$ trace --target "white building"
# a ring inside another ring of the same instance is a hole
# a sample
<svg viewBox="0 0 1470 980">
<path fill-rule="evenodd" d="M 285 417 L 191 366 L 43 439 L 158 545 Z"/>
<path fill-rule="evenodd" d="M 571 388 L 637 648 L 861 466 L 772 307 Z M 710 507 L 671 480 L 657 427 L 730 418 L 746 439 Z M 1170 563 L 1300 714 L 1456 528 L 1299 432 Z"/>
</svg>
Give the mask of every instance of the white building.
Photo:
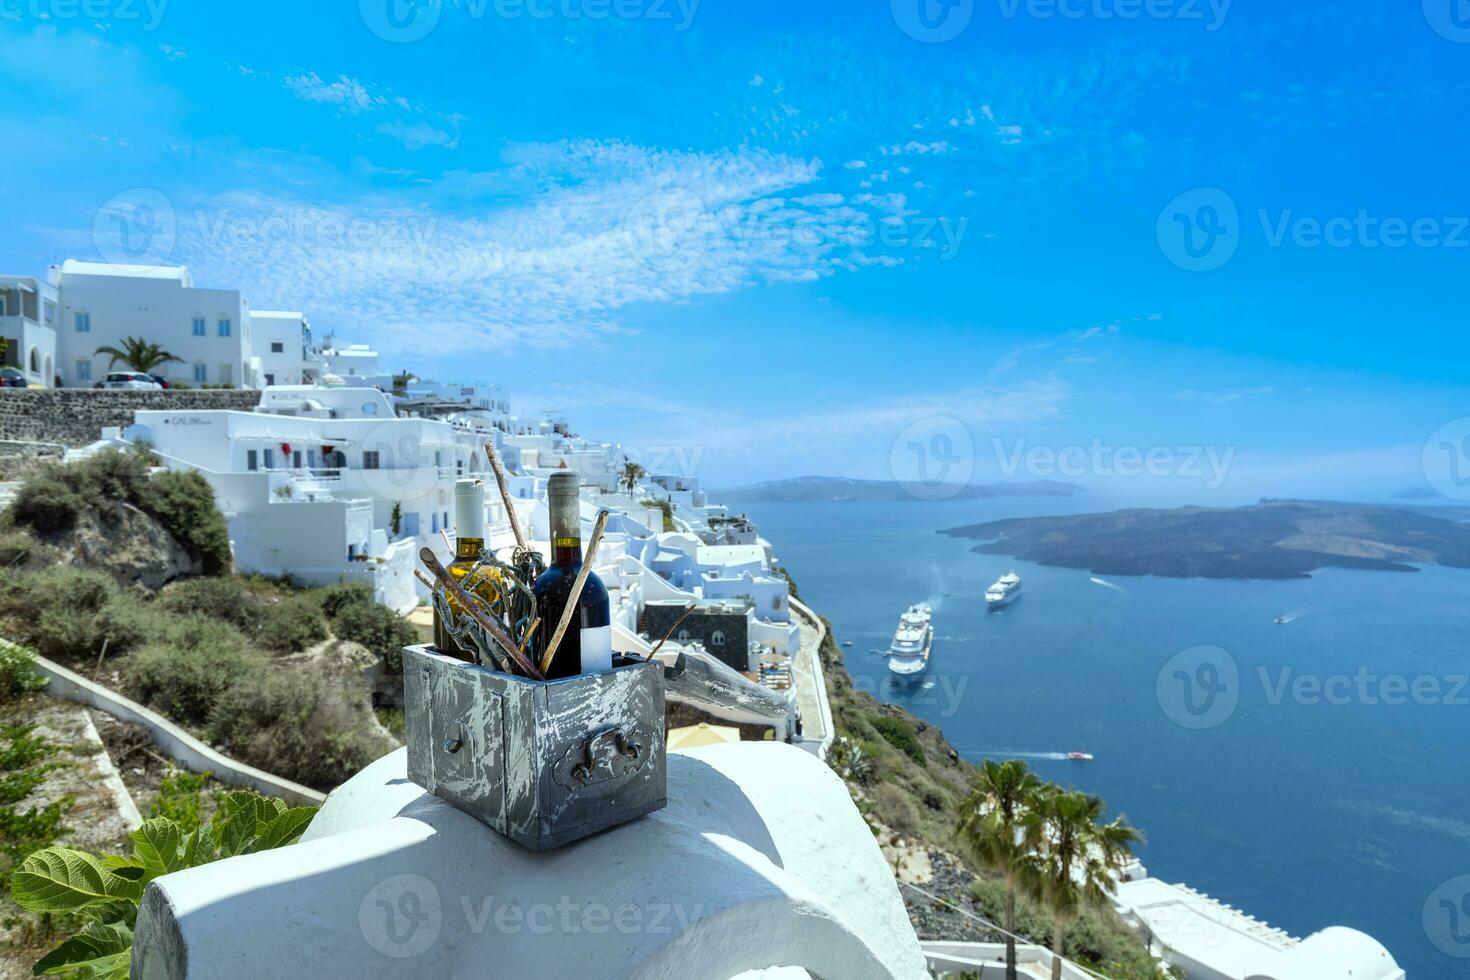
<svg viewBox="0 0 1470 980">
<path fill-rule="evenodd" d="M 1121 917 L 1139 930 L 1156 952 L 1191 980 L 1297 980 L 1304 977 L 1325 980 L 1403 980 L 1405 973 L 1382 945 L 1364 933 L 1344 927 L 1330 927 L 1299 940 L 1239 910 L 1181 884 L 1170 884 L 1155 878 L 1119 882 L 1114 900 Z"/>
<path fill-rule="evenodd" d="M 412 606 L 422 593 L 411 575 L 418 549 L 426 545 L 448 559 L 441 532 L 449 533 L 454 481 L 463 476 L 488 473 L 481 430 L 442 421 L 395 417 L 390 397 L 374 388 L 279 386 L 263 390 L 256 411 L 139 411 L 125 438 L 148 440 L 167 465 L 197 470 L 211 482 L 228 522 L 237 566 L 243 571 L 293 578 L 311 584 L 326 584 L 344 578 L 371 581 L 381 601 L 400 609 Z M 510 535 L 504 507 L 497 493 L 487 503 L 487 519 Z M 528 499 L 525 519 L 536 507 Z"/>
<path fill-rule="evenodd" d="M 253 346 L 253 356 L 259 360 L 262 385 L 267 387 L 277 385 L 308 385 L 320 380 L 321 362 L 312 345 L 311 328 L 305 315 L 300 312 L 255 310 L 251 315 L 251 334 Z"/>
<path fill-rule="evenodd" d="M 354 387 L 377 387 L 387 391 L 392 389 L 392 373 L 385 373 L 380 369 L 378 352 L 369 345 L 361 344 L 339 345 L 333 335 L 328 335 L 319 353 L 323 373 L 322 382 L 332 384 L 339 383 Z"/>
<path fill-rule="evenodd" d="M 102 379 L 113 364 L 108 356 L 95 354 L 99 346 L 121 347 L 126 337 L 137 337 L 160 346 L 182 360 L 159 368 L 164 377 L 197 387 L 206 384 L 257 388 L 260 368 L 252 353 L 250 306 L 237 290 L 196 288 L 187 267 L 132 266 L 82 262 L 70 259 L 50 269 L 49 277 L 59 299 L 56 366 L 67 387 L 87 387 Z"/>
<path fill-rule="evenodd" d="M 4 340 L 5 351 L 0 366 L 14 368 L 23 372 L 31 383 L 52 387 L 56 373 L 58 304 L 56 291 L 49 283 L 28 277 L 0 277 L 0 339 Z"/>
</svg>

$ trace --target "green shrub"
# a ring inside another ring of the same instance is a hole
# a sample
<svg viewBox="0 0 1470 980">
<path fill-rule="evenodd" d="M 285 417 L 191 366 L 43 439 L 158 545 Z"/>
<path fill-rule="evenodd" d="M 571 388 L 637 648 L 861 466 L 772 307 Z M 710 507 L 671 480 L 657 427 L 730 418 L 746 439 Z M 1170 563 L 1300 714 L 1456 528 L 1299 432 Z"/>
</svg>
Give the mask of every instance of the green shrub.
<svg viewBox="0 0 1470 980">
<path fill-rule="evenodd" d="M 121 590 L 107 574 L 95 570 L 65 566 L 55 566 L 40 571 L 9 575 L 0 581 L 0 615 L 10 636 L 49 658 L 95 655 L 101 642 L 98 632 L 98 614 Z"/>
<path fill-rule="evenodd" d="M 265 662 L 259 653 L 248 648 L 240 634 L 231 627 L 195 616 L 180 617 L 171 623 L 164 637 L 133 652 L 124 662 L 123 683 L 130 694 L 175 719 L 197 724 L 206 721 L 215 705 L 226 691 L 262 670 Z"/>
<path fill-rule="evenodd" d="M 223 576 L 190 579 L 175 583 L 164 590 L 158 598 L 158 605 L 166 611 L 179 614 L 196 614 L 232 625 L 248 635 L 256 631 L 260 618 L 260 608 L 251 591 L 239 580 L 233 577 Z"/>
<path fill-rule="evenodd" d="M 0 644 L 0 701 L 27 693 L 44 689 L 47 684 L 46 680 L 38 671 L 34 662 L 34 656 L 29 650 L 12 644 Z"/>
<path fill-rule="evenodd" d="M 10 569 L 23 564 L 36 552 L 37 543 L 24 531 L 16 530 L 14 531 L 0 532 L 0 570 Z"/>
<path fill-rule="evenodd" d="M 306 596 L 294 596 L 260 608 L 254 631 L 255 638 L 263 647 L 280 652 L 290 652 L 304 650 L 328 637 L 328 627 L 319 604 Z"/>
<path fill-rule="evenodd" d="M 159 610 L 144 597 L 133 591 L 123 591 L 107 601 L 95 616 L 92 629 L 94 645 L 100 654 L 101 642 L 106 641 L 109 656 L 125 653 L 140 646 L 159 633 L 161 626 Z"/>
<path fill-rule="evenodd" d="M 151 477 L 147 452 L 109 450 L 72 464 L 48 463 L 22 483 L 8 513 L 15 525 L 47 536 L 72 529 L 83 511 L 110 501 L 128 502 L 156 519 L 181 545 L 202 559 L 206 574 L 217 575 L 230 568 L 230 554 L 226 524 L 216 508 L 212 487 L 198 473 L 165 471 Z"/>
<path fill-rule="evenodd" d="M 330 789 L 393 748 L 378 728 L 364 692 L 354 689 L 349 681 L 309 671 L 277 671 L 250 676 L 224 693 L 216 704 L 209 726 L 211 740 L 223 745 L 232 756 L 259 768 L 308 785 Z"/>
<path fill-rule="evenodd" d="M 402 649 L 419 641 L 417 633 L 409 623 L 390 609 L 380 604 L 374 603 L 364 606 L 348 606 L 331 624 L 337 638 L 361 644 L 379 657 L 390 673 L 402 673 Z"/>
<path fill-rule="evenodd" d="M 376 604 L 373 590 L 370 586 L 360 583 L 339 582 L 321 589 L 319 599 L 323 612 L 329 620 L 335 622 L 347 606 Z"/>
<path fill-rule="evenodd" d="M 898 718 L 886 715 L 876 715 L 869 718 L 870 725 L 892 746 L 905 754 L 918 765 L 927 767 L 927 762 L 922 746 L 912 725 Z"/>
<path fill-rule="evenodd" d="M 49 466 L 22 482 L 7 512 L 17 527 L 28 528 L 40 534 L 47 535 L 70 530 L 87 504 L 86 500 L 70 486 L 55 476 L 56 467 Z"/>
<path fill-rule="evenodd" d="M 171 820 L 187 833 L 197 829 L 202 825 L 203 796 L 210 781 L 210 773 L 197 774 L 189 771 L 171 767 L 161 781 L 158 793 L 150 807 L 149 818 L 162 817 Z"/>
<path fill-rule="evenodd" d="M 139 507 L 156 518 L 163 527 L 188 550 L 202 559 L 204 574 L 209 575 L 222 575 L 232 566 L 227 526 L 216 506 L 213 490 L 203 476 L 193 472 L 164 471 L 156 474 L 148 484 L 146 492 L 136 502 Z"/>
</svg>

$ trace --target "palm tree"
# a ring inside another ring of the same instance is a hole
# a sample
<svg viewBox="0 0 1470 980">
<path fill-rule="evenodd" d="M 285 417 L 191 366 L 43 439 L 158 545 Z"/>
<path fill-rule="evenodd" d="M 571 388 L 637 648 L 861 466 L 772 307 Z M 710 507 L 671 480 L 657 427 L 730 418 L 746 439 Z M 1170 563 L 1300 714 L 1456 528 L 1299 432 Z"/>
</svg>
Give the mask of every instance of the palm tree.
<svg viewBox="0 0 1470 980">
<path fill-rule="evenodd" d="M 1006 932 L 1006 980 L 1017 980 L 1015 932 L 1016 894 L 1019 886 L 1030 884 L 1026 877 L 1031 868 L 1023 837 L 1023 820 L 1042 786 L 1041 782 L 1022 760 L 1012 760 L 1002 763 L 986 759 L 980 766 L 970 795 L 964 802 L 958 829 L 962 840 L 970 847 L 982 863 L 1003 876 L 1005 885 L 1004 928 Z"/>
<path fill-rule="evenodd" d="M 161 366 L 167 363 L 182 363 L 182 359 L 165 350 L 158 344 L 146 342 L 142 337 L 124 337 L 121 348 L 110 346 L 101 346 L 95 350 L 94 355 L 110 355 L 109 369 L 120 360 L 133 371 L 152 375 Z"/>
<path fill-rule="evenodd" d="M 627 488 L 630 493 L 636 488 L 637 481 L 645 475 L 646 471 L 642 466 L 625 458 L 619 485 Z"/>
<path fill-rule="evenodd" d="M 1023 820 L 1031 883 L 1036 897 L 1048 904 L 1054 919 L 1051 980 L 1060 980 L 1066 927 L 1085 907 L 1105 905 L 1115 877 L 1131 855 L 1131 845 L 1143 841 L 1143 834 L 1120 817 L 1103 824 L 1106 805 L 1099 797 L 1050 786 L 1036 797 Z"/>
</svg>

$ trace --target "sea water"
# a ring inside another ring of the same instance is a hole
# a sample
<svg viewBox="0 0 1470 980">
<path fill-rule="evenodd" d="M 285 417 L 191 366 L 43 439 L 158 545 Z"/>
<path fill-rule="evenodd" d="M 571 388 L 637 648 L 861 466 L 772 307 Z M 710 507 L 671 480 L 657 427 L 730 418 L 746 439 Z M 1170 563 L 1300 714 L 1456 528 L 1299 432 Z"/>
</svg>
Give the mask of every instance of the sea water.
<svg viewBox="0 0 1470 980">
<path fill-rule="evenodd" d="M 810 605 L 830 618 L 856 684 L 938 726 L 966 758 L 1024 757 L 1042 777 L 1099 795 L 1148 835 L 1140 856 L 1154 876 L 1189 885 L 1302 938 L 1331 924 L 1358 928 L 1382 942 L 1412 978 L 1470 974 L 1470 959 L 1451 958 L 1470 923 L 1445 920 L 1443 883 L 1470 872 L 1470 586 L 1470 571 L 1427 567 L 1413 573 L 1326 569 L 1300 580 L 1249 581 L 1105 576 L 972 552 L 975 541 L 939 535 L 936 530 L 1000 518 L 1113 509 L 1093 494 L 1074 498 L 843 504 L 736 504 L 754 519 Z M 902 610 L 923 600 L 935 606 L 931 668 L 923 682 L 900 690 L 889 683 L 883 656 Z M 1011 568 L 1024 577 L 1023 597 L 1002 610 L 989 613 L 982 598 L 985 587 Z M 1094 753 L 1094 763 L 1066 761 L 1071 750 Z"/>
</svg>

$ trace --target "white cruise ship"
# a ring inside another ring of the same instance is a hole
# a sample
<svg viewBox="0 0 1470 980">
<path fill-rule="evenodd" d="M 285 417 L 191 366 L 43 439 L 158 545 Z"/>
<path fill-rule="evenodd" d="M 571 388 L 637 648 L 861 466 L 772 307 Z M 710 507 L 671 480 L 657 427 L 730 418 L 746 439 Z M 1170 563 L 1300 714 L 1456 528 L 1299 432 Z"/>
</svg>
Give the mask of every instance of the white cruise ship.
<svg viewBox="0 0 1470 980">
<path fill-rule="evenodd" d="M 929 661 L 933 635 L 931 622 L 932 610 L 928 604 L 918 604 L 910 607 L 902 616 L 889 650 L 889 668 L 892 676 L 906 681 L 918 677 L 926 671 Z"/>
<path fill-rule="evenodd" d="M 998 579 L 985 593 L 985 600 L 991 610 L 997 609 L 1009 604 L 1020 596 L 1022 585 L 1021 577 L 1015 571 L 1010 571 Z"/>
</svg>

